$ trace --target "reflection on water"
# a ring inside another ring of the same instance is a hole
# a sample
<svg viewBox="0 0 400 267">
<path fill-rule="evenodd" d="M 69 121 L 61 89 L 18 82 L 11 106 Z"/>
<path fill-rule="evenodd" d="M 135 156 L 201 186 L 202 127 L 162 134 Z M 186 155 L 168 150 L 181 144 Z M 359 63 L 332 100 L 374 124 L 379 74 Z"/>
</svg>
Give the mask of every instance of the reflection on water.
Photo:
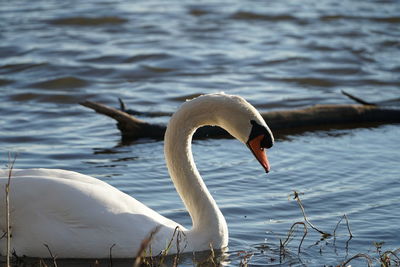
<svg viewBox="0 0 400 267">
<path fill-rule="evenodd" d="M 243 96 L 262 111 L 302 107 L 317 104 L 353 103 L 339 93 L 343 89 L 373 102 L 385 101 L 390 105 L 398 105 L 400 80 L 399 42 L 400 38 L 400 5 L 395 1 L 277 1 L 273 2 L 255 1 L 227 2 L 223 1 L 114 1 L 58 2 L 23 0 L 0 5 L 0 162 L 5 166 L 8 150 L 20 153 L 16 164 L 18 168 L 40 167 L 68 169 L 95 176 L 108 182 L 172 219 L 190 227 L 191 222 L 168 177 L 163 158 L 163 142 L 140 140 L 128 146 L 120 145 L 120 136 L 112 120 L 77 105 L 82 100 L 97 101 L 118 107 L 118 98 L 122 98 L 129 108 L 152 115 L 151 122 L 166 123 L 169 116 L 185 99 L 202 94 L 222 91 Z M 364 129 L 321 131 L 279 140 L 269 152 L 273 172 L 266 176 L 245 148 L 234 140 L 203 140 L 194 142 L 195 158 L 207 184 L 227 219 L 230 231 L 229 266 L 238 266 L 244 251 L 254 254 L 249 261 L 255 265 L 278 265 L 281 261 L 287 266 L 337 264 L 350 256 L 361 252 L 376 256 L 372 242 L 385 242 L 384 249 L 400 248 L 399 229 L 399 128 L 397 124 Z M 289 245 L 289 254 L 282 260 L 279 250 L 279 239 L 283 239 L 294 222 L 302 220 L 302 215 L 295 201 L 287 198 L 295 190 L 303 192 L 302 199 L 309 219 L 315 224 L 331 232 L 342 215 L 348 214 L 354 238 L 347 243 L 348 237 L 344 225 L 340 226 L 336 242 L 331 238 L 321 241 L 319 234 L 311 231 L 304 242 L 300 256 L 296 253 L 302 230 Z M 74 262 L 65 266 L 87 266 L 88 262 Z M 183 265 L 193 266 L 189 255 Z"/>
</svg>

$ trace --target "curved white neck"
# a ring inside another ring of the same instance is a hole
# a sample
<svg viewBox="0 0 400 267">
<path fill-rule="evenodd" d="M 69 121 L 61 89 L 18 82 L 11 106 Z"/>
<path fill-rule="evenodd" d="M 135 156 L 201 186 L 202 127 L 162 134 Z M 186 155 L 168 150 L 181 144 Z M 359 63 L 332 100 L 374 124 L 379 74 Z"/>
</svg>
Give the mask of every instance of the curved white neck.
<svg viewBox="0 0 400 267">
<path fill-rule="evenodd" d="M 204 125 L 218 125 L 216 114 L 208 107 L 205 108 L 204 104 L 200 105 L 191 101 L 184 104 L 181 109 L 174 114 L 169 123 L 165 136 L 164 152 L 168 169 L 171 177 L 178 193 L 182 199 L 192 219 L 193 227 L 189 232 L 195 235 L 196 242 L 208 242 L 207 247 L 209 246 L 210 238 L 214 247 L 227 246 L 228 232 L 226 222 L 222 214 L 208 190 L 199 173 L 194 162 L 191 147 L 192 137 L 196 129 Z M 214 110 L 219 108 L 214 107 Z"/>
</svg>

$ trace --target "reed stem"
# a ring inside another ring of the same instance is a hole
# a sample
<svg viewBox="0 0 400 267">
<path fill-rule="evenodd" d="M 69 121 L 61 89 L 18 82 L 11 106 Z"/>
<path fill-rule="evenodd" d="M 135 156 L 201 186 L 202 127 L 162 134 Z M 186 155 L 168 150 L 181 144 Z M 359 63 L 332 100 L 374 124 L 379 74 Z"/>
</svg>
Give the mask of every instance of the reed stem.
<svg viewBox="0 0 400 267">
<path fill-rule="evenodd" d="M 6 198 L 6 226 L 7 231 L 6 232 L 7 234 L 6 239 L 7 237 L 6 248 L 6 266 L 8 267 L 12 266 L 10 265 L 11 247 L 11 236 L 10 209 L 10 188 L 11 182 L 12 172 L 17 156 L 18 155 L 14 155 L 14 159 L 12 161 L 11 158 L 11 153 L 9 153 L 8 158 L 9 163 L 8 166 L 9 170 L 8 175 L 8 180 L 5 188 Z"/>
</svg>

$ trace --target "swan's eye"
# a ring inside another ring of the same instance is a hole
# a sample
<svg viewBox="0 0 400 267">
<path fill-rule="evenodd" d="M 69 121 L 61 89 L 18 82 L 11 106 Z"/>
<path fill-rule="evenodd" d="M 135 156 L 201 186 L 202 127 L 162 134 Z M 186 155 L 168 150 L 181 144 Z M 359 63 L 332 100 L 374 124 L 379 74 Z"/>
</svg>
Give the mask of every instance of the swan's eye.
<svg viewBox="0 0 400 267">
<path fill-rule="evenodd" d="M 270 131 L 266 128 L 263 126 L 259 124 L 254 120 L 249 121 L 252 125 L 252 129 L 249 136 L 248 141 L 250 141 L 255 138 L 261 135 L 263 135 L 263 138 L 260 143 L 261 148 L 271 148 L 273 145 L 273 138 Z"/>
</svg>

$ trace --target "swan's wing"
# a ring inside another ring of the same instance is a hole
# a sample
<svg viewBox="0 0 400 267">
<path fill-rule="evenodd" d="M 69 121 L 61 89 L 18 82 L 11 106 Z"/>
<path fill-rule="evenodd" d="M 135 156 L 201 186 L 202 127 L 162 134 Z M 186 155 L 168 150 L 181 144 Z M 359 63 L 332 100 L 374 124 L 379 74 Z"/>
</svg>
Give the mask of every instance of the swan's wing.
<svg viewBox="0 0 400 267">
<path fill-rule="evenodd" d="M 61 257 L 91 257 L 96 258 L 108 255 L 110 247 L 115 243 L 114 256 L 133 257 L 138 250 L 141 242 L 156 226 L 163 225 L 156 238 L 161 240 L 160 244 L 167 244 L 167 239 L 171 237 L 171 232 L 178 224 L 162 216 L 130 196 L 106 183 L 91 177 L 68 171 L 56 170 L 35 169 L 33 170 L 14 170 L 11 182 L 10 202 L 11 206 L 12 244 L 17 253 L 38 256 L 48 256 L 47 250 L 42 244 L 48 244 L 54 253 Z M 0 227 L 4 232 L 6 228 L 3 218 L 5 217 L 5 195 L 0 194 Z M 3 171 L 0 175 L 0 185 L 3 189 L 7 181 L 8 173 Z"/>
</svg>

